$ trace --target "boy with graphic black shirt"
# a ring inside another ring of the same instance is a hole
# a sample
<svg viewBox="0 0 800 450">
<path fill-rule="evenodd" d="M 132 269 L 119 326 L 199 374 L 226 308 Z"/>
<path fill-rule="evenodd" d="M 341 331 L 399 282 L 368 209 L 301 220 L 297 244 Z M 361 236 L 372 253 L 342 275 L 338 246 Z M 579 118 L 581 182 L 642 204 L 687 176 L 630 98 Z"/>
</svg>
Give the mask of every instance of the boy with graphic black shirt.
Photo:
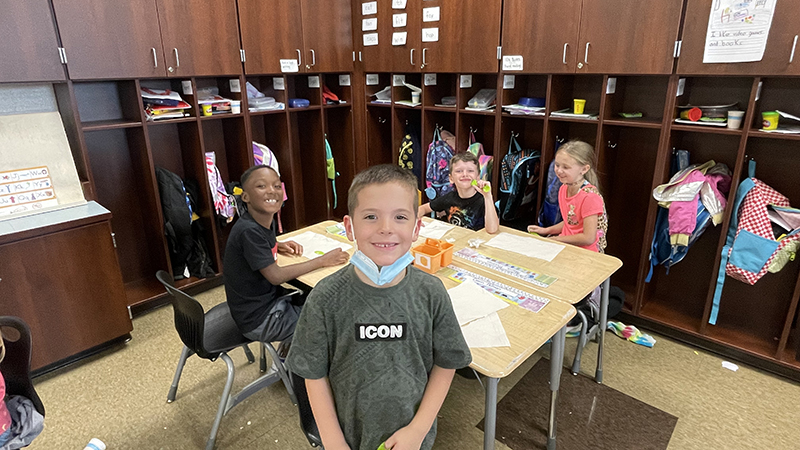
<svg viewBox="0 0 800 450">
<path fill-rule="evenodd" d="M 433 211 L 444 214 L 442 219 L 452 224 L 477 231 L 485 227 L 488 233 L 493 234 L 498 231 L 499 219 L 493 202 L 490 183 L 482 180 L 478 180 L 480 162 L 476 156 L 468 151 L 454 155 L 450 162 L 450 171 L 449 180 L 457 188 L 440 197 L 434 198 L 431 202 L 421 205 L 418 210 L 418 216 L 428 215 Z"/>
</svg>

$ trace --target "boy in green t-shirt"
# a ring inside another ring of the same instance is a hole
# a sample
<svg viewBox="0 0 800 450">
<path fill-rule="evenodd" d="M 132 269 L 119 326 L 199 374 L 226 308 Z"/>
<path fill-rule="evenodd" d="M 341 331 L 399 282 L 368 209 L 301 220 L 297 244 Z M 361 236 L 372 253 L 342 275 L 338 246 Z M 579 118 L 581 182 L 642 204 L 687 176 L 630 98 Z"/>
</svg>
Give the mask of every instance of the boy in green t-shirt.
<svg viewBox="0 0 800 450">
<path fill-rule="evenodd" d="M 321 281 L 310 294 L 299 319 L 287 363 L 289 369 L 305 379 L 309 399 L 325 450 L 376 450 L 384 441 L 386 449 L 401 450 L 431 449 L 436 435 L 436 417 L 449 389 L 455 369 L 467 366 L 472 359 L 457 321 L 448 295 L 440 280 L 409 265 L 414 260 L 408 251 L 417 237 L 421 222 L 416 213 L 416 179 L 410 172 L 393 165 L 382 165 L 369 168 L 355 177 L 348 194 L 348 215 L 343 218 L 348 238 L 355 242 L 358 250 L 349 265 Z"/>
</svg>

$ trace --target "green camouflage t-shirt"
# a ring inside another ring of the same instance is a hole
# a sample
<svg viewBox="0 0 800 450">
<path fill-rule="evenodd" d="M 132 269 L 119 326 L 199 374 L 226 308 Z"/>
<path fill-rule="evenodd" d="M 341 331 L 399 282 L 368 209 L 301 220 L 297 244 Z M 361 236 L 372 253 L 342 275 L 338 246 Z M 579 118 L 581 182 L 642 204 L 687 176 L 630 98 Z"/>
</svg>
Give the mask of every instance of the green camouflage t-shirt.
<svg viewBox="0 0 800 450">
<path fill-rule="evenodd" d="M 448 295 L 440 280 L 411 266 L 403 280 L 394 287 L 378 288 L 367 285 L 358 278 L 351 264 L 319 282 L 309 295 L 297 325 L 287 363 L 292 371 L 307 379 L 329 378 L 340 424 L 347 442 L 352 450 L 374 450 L 397 430 L 409 424 L 421 402 L 433 365 L 449 369 L 465 368 L 471 361 L 471 355 L 461 332 Z M 435 422 L 421 446 L 422 450 L 431 449 L 437 428 Z"/>
</svg>

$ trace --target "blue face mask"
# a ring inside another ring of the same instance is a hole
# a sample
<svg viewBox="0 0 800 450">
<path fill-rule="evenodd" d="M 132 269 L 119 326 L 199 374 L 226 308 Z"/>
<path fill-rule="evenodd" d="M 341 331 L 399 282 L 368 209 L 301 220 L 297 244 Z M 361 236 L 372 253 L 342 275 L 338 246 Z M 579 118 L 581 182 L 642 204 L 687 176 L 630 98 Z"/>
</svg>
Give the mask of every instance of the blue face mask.
<svg viewBox="0 0 800 450">
<path fill-rule="evenodd" d="M 390 282 L 402 271 L 410 264 L 414 261 L 413 255 L 409 252 L 399 258 L 389 266 L 385 266 L 380 269 L 371 259 L 359 250 L 355 252 L 350 261 L 353 265 L 372 281 L 375 285 L 380 286 L 384 285 Z"/>
</svg>

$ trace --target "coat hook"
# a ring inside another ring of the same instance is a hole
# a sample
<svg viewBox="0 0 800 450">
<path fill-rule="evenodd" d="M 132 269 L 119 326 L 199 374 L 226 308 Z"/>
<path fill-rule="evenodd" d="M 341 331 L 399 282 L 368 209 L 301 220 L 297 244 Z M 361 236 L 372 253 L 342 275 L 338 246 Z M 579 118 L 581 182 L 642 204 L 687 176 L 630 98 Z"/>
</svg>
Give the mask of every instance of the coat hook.
<svg viewBox="0 0 800 450">
<path fill-rule="evenodd" d="M 613 143 L 613 145 L 611 141 L 608 141 L 607 145 L 609 146 L 607 147 L 613 149 L 617 147 L 617 143 Z"/>
</svg>

